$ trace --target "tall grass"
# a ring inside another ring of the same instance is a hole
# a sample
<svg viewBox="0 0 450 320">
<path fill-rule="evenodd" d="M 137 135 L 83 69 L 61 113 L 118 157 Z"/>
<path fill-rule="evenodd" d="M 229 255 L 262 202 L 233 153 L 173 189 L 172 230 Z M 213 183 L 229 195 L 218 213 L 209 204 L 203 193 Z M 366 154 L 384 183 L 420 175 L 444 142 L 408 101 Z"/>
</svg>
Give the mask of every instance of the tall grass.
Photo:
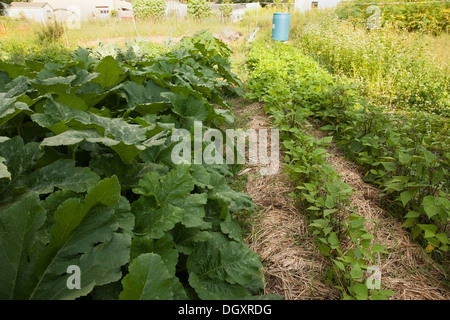
<svg viewBox="0 0 450 320">
<path fill-rule="evenodd" d="M 365 87 L 367 95 L 377 103 L 382 103 L 388 110 L 424 111 L 438 115 L 450 116 L 450 98 L 448 92 L 450 81 L 450 75 L 448 67 L 443 63 L 437 62 L 427 43 L 406 33 L 399 33 L 387 28 L 370 31 L 357 28 L 345 21 L 340 21 L 330 14 L 324 14 L 317 21 L 302 28 L 297 39 L 299 44 L 310 54 L 333 70 L 336 74 L 349 78 Z"/>
</svg>

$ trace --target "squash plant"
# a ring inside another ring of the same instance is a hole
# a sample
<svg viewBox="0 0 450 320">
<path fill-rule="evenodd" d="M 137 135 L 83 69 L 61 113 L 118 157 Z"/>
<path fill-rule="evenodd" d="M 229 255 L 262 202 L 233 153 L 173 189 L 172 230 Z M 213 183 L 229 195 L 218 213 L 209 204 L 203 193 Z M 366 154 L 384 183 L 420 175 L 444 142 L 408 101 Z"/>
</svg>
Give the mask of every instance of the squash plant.
<svg viewBox="0 0 450 320">
<path fill-rule="evenodd" d="M 75 299 L 81 297 L 89 299 L 244 299 L 258 297 L 264 285 L 261 260 L 243 241 L 240 228 L 230 215 L 243 210 L 253 210 L 255 206 L 248 195 L 234 191 L 229 185 L 231 175 L 227 165 L 174 165 L 169 156 L 174 143 L 169 137 L 173 128 L 191 129 L 194 121 L 202 121 L 205 128 L 233 122 L 233 118 L 221 94 L 228 89 L 234 92 L 242 84 L 231 71 L 225 49 L 213 53 L 218 43 L 208 46 L 209 35 L 202 33 L 182 42 L 173 50 L 153 58 L 119 61 L 108 55 L 100 59 L 81 47 L 71 54 L 73 61 L 44 63 L 28 60 L 22 65 L 0 61 L 0 263 L 0 299 Z M 80 288 L 74 289 L 67 285 L 69 270 L 75 266 L 79 268 L 81 280 Z"/>
</svg>

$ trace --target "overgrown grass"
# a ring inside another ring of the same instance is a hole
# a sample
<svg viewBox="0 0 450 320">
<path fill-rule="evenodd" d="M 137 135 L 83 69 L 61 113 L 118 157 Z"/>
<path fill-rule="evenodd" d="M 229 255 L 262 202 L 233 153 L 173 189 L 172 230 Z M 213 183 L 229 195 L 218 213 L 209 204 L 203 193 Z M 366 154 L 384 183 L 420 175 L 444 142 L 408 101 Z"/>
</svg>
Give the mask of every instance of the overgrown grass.
<svg viewBox="0 0 450 320">
<path fill-rule="evenodd" d="M 349 78 L 365 87 L 368 95 L 375 103 L 382 104 L 389 110 L 425 111 L 439 115 L 449 116 L 450 101 L 448 93 L 448 87 L 450 83 L 450 75 L 449 70 L 443 62 L 438 62 L 427 43 L 416 37 L 385 28 L 371 31 L 355 28 L 346 21 L 340 21 L 333 15 L 328 14 L 321 17 L 318 21 L 303 28 L 298 38 L 299 44 L 307 52 L 321 62 L 329 66 L 336 74 Z"/>
</svg>

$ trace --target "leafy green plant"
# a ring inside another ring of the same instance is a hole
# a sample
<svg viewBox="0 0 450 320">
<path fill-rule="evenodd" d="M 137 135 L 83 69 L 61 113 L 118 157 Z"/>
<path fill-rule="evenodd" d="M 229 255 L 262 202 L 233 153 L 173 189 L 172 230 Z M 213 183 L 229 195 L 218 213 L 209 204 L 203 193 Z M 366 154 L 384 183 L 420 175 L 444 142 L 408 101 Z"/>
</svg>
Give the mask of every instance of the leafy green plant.
<svg viewBox="0 0 450 320">
<path fill-rule="evenodd" d="M 228 19 L 231 17 L 233 9 L 233 5 L 232 5 L 229 3 L 223 3 L 225 4 L 221 4 L 219 8 L 219 11 L 223 19 Z"/>
<path fill-rule="evenodd" d="M 37 34 L 39 42 L 42 44 L 47 44 L 60 41 L 64 34 L 64 27 L 61 22 L 59 22 L 55 19 L 54 18 L 53 22 L 42 26 L 40 31 Z"/>
<path fill-rule="evenodd" d="M 387 110 L 405 112 L 427 112 L 433 115 L 449 117 L 450 104 L 448 89 L 450 77 L 447 70 L 442 66 L 437 65 L 425 44 L 418 42 L 411 43 L 407 38 L 388 29 L 373 30 L 369 32 L 359 28 L 354 28 L 348 23 L 338 20 L 334 15 L 329 14 L 303 28 L 297 43 L 308 53 L 342 77 L 350 78 L 352 82 L 360 83 L 374 104 L 384 105 Z"/>
<path fill-rule="evenodd" d="M 132 3 L 134 11 L 135 16 L 141 19 L 149 19 L 147 18 L 160 19 L 165 16 L 166 4 L 165 0 L 133 0 Z"/>
<path fill-rule="evenodd" d="M 96 56 L 82 47 L 71 53 L 71 62 L 57 61 L 48 64 L 26 60 L 24 65 L 0 61 L 0 236 L 2 273 L 0 277 L 0 296 L 4 299 L 145 299 L 247 299 L 259 296 L 264 286 L 261 259 L 243 241 L 239 225 L 232 219 L 232 215 L 240 211 L 253 210 L 255 206 L 248 195 L 235 191 L 229 186 L 231 175 L 227 165 L 175 165 L 171 159 L 171 151 L 175 144 L 170 138 L 173 128 L 192 129 L 193 121 L 202 121 L 205 129 L 234 121 L 220 93 L 226 87 L 240 86 L 240 81 L 231 73 L 228 59 L 219 59 L 220 53 L 206 45 L 207 34 L 200 34 L 186 46 L 182 45 L 157 57 L 128 60 L 124 58 L 116 60 L 110 55 Z M 81 290 L 70 290 L 66 284 L 70 265 L 80 267 Z"/>
<path fill-rule="evenodd" d="M 195 19 L 200 19 L 208 17 L 211 13 L 211 9 L 207 1 L 208 0 L 190 0 L 187 5 L 188 16 Z"/>
</svg>

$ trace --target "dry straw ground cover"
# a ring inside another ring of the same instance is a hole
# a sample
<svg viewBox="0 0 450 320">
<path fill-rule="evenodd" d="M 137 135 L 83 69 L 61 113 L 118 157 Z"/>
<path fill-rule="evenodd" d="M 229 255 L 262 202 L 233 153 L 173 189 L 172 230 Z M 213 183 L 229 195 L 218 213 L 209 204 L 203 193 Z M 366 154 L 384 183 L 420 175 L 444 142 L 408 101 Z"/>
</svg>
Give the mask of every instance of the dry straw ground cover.
<svg viewBox="0 0 450 320">
<path fill-rule="evenodd" d="M 291 181 L 281 170 L 274 176 L 260 176 L 257 165 L 240 171 L 248 175 L 248 181 L 246 186 L 247 192 L 259 208 L 259 212 L 253 221 L 252 230 L 247 240 L 251 249 L 261 256 L 266 280 L 265 293 L 276 293 L 288 300 L 327 299 L 337 299 L 339 295 L 336 289 L 326 284 L 324 279 L 325 271 L 329 266 L 327 261 L 314 245 L 312 235 L 308 232 L 307 225 L 302 214 L 296 206 L 293 199 L 288 196 L 292 189 Z M 246 127 L 253 129 L 270 128 L 270 122 L 260 103 L 254 103 L 247 106 L 236 113 L 237 117 L 250 113 L 253 117 Z M 280 153 L 280 163 L 282 162 Z"/>
<path fill-rule="evenodd" d="M 450 299 L 450 293 L 445 286 L 446 276 L 437 265 L 427 256 L 419 245 L 411 241 L 409 233 L 402 227 L 399 221 L 388 216 L 386 212 L 378 206 L 380 199 L 380 190 L 364 182 L 362 178 L 364 174 L 356 164 L 345 159 L 343 153 L 338 149 L 332 146 L 327 150 L 331 155 L 328 160 L 339 174 L 344 182 L 351 186 L 354 190 L 350 199 L 350 207 L 357 207 L 357 213 L 373 223 L 369 223 L 366 227 L 370 232 L 376 235 L 377 241 L 388 249 L 389 255 L 379 260 L 379 267 L 381 271 L 382 282 L 388 289 L 398 293 L 390 299 L 413 300 L 446 300 Z M 319 135 L 324 133 L 315 131 Z"/>
</svg>

